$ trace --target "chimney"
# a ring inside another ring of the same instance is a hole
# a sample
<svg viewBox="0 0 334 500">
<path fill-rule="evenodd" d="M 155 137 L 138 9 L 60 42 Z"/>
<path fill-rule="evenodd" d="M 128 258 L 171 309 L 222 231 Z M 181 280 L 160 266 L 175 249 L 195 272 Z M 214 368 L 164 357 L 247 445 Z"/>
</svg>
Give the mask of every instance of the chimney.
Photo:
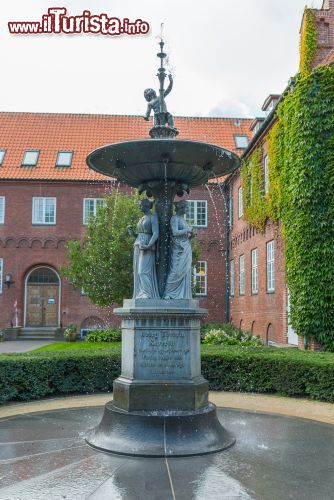
<svg viewBox="0 0 334 500">
<path fill-rule="evenodd" d="M 334 48 L 334 0 L 324 0 L 321 9 L 309 9 L 309 12 L 313 15 L 316 27 L 317 35 L 317 49 L 312 61 L 311 66 L 312 69 L 323 64 L 328 64 L 328 62 L 331 58 Z M 306 17 L 304 12 L 300 33 L 302 34 L 305 27 Z"/>
</svg>

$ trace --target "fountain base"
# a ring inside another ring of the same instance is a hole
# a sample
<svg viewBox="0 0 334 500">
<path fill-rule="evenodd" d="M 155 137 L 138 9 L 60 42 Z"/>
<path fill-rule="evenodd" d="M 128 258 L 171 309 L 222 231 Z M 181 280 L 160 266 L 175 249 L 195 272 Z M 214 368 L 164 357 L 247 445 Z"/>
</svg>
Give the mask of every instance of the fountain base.
<svg viewBox="0 0 334 500">
<path fill-rule="evenodd" d="M 154 411 L 127 412 L 116 407 L 113 403 L 109 402 L 105 407 L 104 414 L 100 424 L 87 435 L 86 442 L 93 447 L 105 452 L 133 456 L 160 457 L 202 455 L 220 451 L 231 447 L 235 442 L 235 438 L 219 423 L 216 406 L 210 403 L 205 407 L 195 411 Z"/>
<path fill-rule="evenodd" d="M 172 300 L 152 299 L 130 299 L 124 301 L 123 308 L 116 309 L 115 313 L 122 317 L 122 375 L 114 381 L 113 392 L 113 402 L 107 403 L 101 423 L 89 433 L 86 439 L 91 446 L 107 452 L 120 454 L 153 457 L 199 455 L 219 451 L 234 445 L 235 438 L 225 430 L 219 422 L 215 406 L 208 402 L 208 383 L 201 373 L 200 350 L 200 320 L 207 314 L 206 310 L 200 308 L 197 300 L 189 299 Z"/>
</svg>

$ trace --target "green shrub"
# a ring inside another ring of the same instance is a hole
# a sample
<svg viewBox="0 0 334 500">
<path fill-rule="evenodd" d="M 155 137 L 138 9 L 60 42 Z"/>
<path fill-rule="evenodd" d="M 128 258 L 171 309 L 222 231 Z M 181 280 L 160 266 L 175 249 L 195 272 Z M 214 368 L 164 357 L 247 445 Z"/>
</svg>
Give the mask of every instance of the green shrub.
<svg viewBox="0 0 334 500">
<path fill-rule="evenodd" d="M 77 338 L 77 328 L 76 324 L 70 324 L 65 330 L 63 336 L 64 334 L 64 339 L 69 342 L 75 342 Z"/>
<path fill-rule="evenodd" d="M 121 356 L 120 347 L 114 349 L 78 351 L 38 352 L 31 354 L 0 355 L 0 402 L 12 400 L 27 400 L 40 398 L 53 395 L 74 393 L 107 392 L 112 390 L 113 380 L 120 374 L 120 362 Z"/>
<path fill-rule="evenodd" d="M 117 342 L 121 341 L 121 329 L 119 328 L 113 328 L 115 329 L 103 330 L 98 330 L 90 332 L 86 337 L 86 341 L 89 342 Z"/>
<path fill-rule="evenodd" d="M 278 393 L 293 396 L 307 397 L 323 401 L 334 402 L 334 355 L 329 353 L 302 352 L 295 349 L 284 349 L 204 345 L 202 349 L 202 375 L 209 380 L 211 390 L 217 390 L 264 393 Z M 74 393 L 108 392 L 112 390 L 113 380 L 120 374 L 121 358 L 121 345 L 114 348 L 92 350 L 26 353 L 0 356 L 0 401 L 37 399 L 43 397 Z"/>
<path fill-rule="evenodd" d="M 334 355 L 327 353 L 318 353 L 298 351 L 297 349 L 284 349 L 270 348 L 219 346 L 203 346 L 202 355 L 202 375 L 210 381 L 210 390 L 218 390 L 263 393 L 278 393 L 298 397 L 305 397 L 325 401 L 334 402 Z"/>
<path fill-rule="evenodd" d="M 229 345 L 250 346 L 254 346 L 263 347 L 263 342 L 259 336 L 254 337 L 251 332 L 241 330 L 237 328 L 230 324 L 223 324 L 215 328 L 206 329 L 202 339 L 203 344 L 220 345 Z"/>
<path fill-rule="evenodd" d="M 259 336 L 253 337 L 252 333 L 248 331 L 243 331 L 230 323 L 208 323 L 201 326 L 201 340 L 203 344 L 220 345 L 256 346 L 263 347 L 263 342 Z"/>
</svg>

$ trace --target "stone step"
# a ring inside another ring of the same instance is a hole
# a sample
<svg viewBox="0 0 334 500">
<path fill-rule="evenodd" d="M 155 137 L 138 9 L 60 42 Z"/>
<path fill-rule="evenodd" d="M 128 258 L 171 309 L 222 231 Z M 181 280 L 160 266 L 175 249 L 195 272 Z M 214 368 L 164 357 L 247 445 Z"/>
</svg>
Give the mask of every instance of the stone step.
<svg viewBox="0 0 334 500">
<path fill-rule="evenodd" d="M 54 336 L 46 335 L 36 335 L 30 334 L 32 335 L 25 335 L 21 336 L 21 335 L 18 336 L 18 340 L 55 340 L 55 338 Z"/>
<path fill-rule="evenodd" d="M 32 340 L 54 340 L 56 334 L 57 328 L 51 327 L 39 328 L 25 327 L 27 328 L 22 328 L 18 336 L 19 339 Z"/>
</svg>

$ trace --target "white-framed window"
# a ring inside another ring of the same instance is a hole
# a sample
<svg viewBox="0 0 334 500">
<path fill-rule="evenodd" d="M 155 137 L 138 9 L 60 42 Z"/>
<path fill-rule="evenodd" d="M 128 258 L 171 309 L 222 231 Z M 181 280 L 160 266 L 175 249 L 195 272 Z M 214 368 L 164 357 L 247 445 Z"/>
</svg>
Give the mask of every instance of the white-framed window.
<svg viewBox="0 0 334 500">
<path fill-rule="evenodd" d="M 264 186 L 265 194 L 267 194 L 269 190 L 269 162 L 268 155 L 265 155 L 264 158 Z"/>
<path fill-rule="evenodd" d="M 232 228 L 233 226 L 233 214 L 234 216 L 233 209 L 233 193 L 232 186 L 229 191 L 229 227 Z"/>
<path fill-rule="evenodd" d="M 56 163 L 57 168 L 58 167 L 70 167 L 72 162 L 73 152 L 74 151 L 58 151 Z"/>
<path fill-rule="evenodd" d="M 40 153 L 39 150 L 26 150 L 24 154 L 22 162 L 22 166 L 36 166 L 38 162 L 39 154 Z"/>
<path fill-rule="evenodd" d="M 234 260 L 231 260 L 230 263 L 230 296 L 233 297 L 234 297 L 235 293 L 235 265 Z"/>
<path fill-rule="evenodd" d="M 2 294 L 3 288 L 3 260 L 4 259 L 0 258 L 0 294 Z"/>
<path fill-rule="evenodd" d="M 251 251 L 251 266 L 252 264 L 251 273 L 251 286 L 252 294 L 257 294 L 258 292 L 258 249 L 256 248 Z"/>
<path fill-rule="evenodd" d="M 90 219 L 90 218 L 95 217 L 97 213 L 100 208 L 104 207 L 106 202 L 104 198 L 84 198 L 83 209 L 83 225 L 87 225 Z"/>
<path fill-rule="evenodd" d="M 248 145 L 248 139 L 247 135 L 235 135 L 235 140 L 236 148 L 239 149 L 246 149 Z"/>
<path fill-rule="evenodd" d="M 270 292 L 274 292 L 275 290 L 275 265 L 274 244 L 274 240 L 267 242 L 266 246 L 267 264 L 267 291 Z"/>
<path fill-rule="evenodd" d="M 5 149 L 0 149 L 0 167 L 3 163 L 6 151 Z"/>
<path fill-rule="evenodd" d="M 198 261 L 194 267 L 193 272 L 193 279 L 195 290 L 195 294 L 199 296 L 203 296 L 207 295 L 207 262 L 205 261 Z"/>
<path fill-rule="evenodd" d="M 56 224 L 56 197 L 33 197 L 32 218 L 32 223 L 35 224 L 48 225 L 52 225 Z"/>
<path fill-rule="evenodd" d="M 240 295 L 244 295 L 245 293 L 245 262 L 244 255 L 241 255 L 239 258 L 239 293 Z"/>
<path fill-rule="evenodd" d="M 243 199 L 242 186 L 240 186 L 238 190 L 238 215 L 240 219 L 243 215 Z"/>
<path fill-rule="evenodd" d="M 200 227 L 207 228 L 207 200 L 187 200 L 186 217 L 187 222 L 192 226 L 196 227 Z"/>
<path fill-rule="evenodd" d="M 0 196 L 0 224 L 4 224 L 5 218 L 5 198 L 4 196 Z"/>
</svg>

